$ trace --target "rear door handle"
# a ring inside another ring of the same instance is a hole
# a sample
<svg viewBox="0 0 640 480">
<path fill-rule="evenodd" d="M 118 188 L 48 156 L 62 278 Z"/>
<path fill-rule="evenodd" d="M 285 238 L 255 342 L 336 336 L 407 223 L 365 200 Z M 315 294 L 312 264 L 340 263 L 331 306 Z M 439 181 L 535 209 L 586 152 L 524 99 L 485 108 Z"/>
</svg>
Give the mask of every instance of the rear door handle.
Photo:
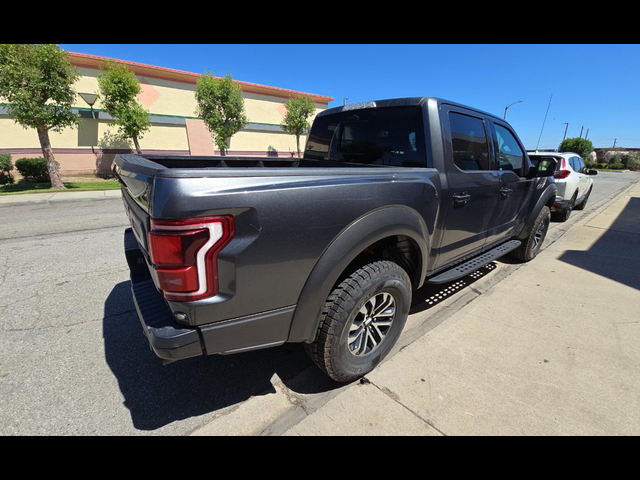
<svg viewBox="0 0 640 480">
<path fill-rule="evenodd" d="M 455 203 L 461 204 L 465 204 L 469 201 L 471 197 L 469 194 L 464 193 L 460 193 L 458 194 L 454 194 L 453 197 Z"/>
</svg>

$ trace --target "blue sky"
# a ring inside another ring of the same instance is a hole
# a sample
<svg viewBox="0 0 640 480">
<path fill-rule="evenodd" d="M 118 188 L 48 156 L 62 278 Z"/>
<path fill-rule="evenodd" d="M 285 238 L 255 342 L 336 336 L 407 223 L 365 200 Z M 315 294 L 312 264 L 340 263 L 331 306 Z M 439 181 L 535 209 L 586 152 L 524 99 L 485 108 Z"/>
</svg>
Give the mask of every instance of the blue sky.
<svg viewBox="0 0 640 480">
<path fill-rule="evenodd" d="M 507 105 L 522 100 L 508 109 L 507 117 L 528 149 L 557 148 L 563 137 L 568 123 L 567 137 L 587 136 L 596 147 L 611 147 L 616 139 L 616 146 L 640 148 L 640 45 L 338 45 L 223 45 L 61 44 L 63 50 L 98 55 L 198 73 L 208 70 L 220 76 L 230 72 L 234 79 L 334 97 L 329 106 L 339 106 L 347 98 L 347 103 L 407 96 L 436 96 L 472 106 L 502 117 Z M 548 105 L 548 115 L 540 137 Z"/>
</svg>

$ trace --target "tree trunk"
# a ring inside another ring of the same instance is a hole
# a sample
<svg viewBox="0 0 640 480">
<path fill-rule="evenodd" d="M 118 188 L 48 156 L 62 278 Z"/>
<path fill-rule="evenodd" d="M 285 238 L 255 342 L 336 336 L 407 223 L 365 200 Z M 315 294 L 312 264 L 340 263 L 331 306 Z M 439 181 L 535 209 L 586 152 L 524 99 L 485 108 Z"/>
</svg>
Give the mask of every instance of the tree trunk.
<svg viewBox="0 0 640 480">
<path fill-rule="evenodd" d="M 48 131 L 45 127 L 37 127 L 38 134 L 42 150 L 46 163 L 52 187 L 53 188 L 58 188 L 62 189 L 66 188 L 63 183 L 60 175 L 58 171 L 57 164 L 54 157 L 50 143 Z"/>
<path fill-rule="evenodd" d="M 300 158 L 300 135 L 296 135 L 297 144 L 297 148 L 298 158 Z"/>
<path fill-rule="evenodd" d="M 134 135 L 133 137 L 133 141 L 137 152 L 137 154 L 142 154 L 142 152 L 138 141 L 137 136 Z"/>
</svg>

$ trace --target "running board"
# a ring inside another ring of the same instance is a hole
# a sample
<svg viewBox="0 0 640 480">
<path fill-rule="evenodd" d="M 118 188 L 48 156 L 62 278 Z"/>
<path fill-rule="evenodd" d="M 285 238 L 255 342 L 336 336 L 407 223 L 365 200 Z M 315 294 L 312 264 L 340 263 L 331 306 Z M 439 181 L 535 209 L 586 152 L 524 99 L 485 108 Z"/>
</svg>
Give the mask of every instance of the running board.
<svg viewBox="0 0 640 480">
<path fill-rule="evenodd" d="M 438 284 L 456 280 L 465 276 L 493 261 L 514 250 L 520 246 L 521 242 L 517 240 L 511 240 L 487 252 L 468 261 L 450 269 L 438 275 L 427 280 L 427 283 Z"/>
</svg>

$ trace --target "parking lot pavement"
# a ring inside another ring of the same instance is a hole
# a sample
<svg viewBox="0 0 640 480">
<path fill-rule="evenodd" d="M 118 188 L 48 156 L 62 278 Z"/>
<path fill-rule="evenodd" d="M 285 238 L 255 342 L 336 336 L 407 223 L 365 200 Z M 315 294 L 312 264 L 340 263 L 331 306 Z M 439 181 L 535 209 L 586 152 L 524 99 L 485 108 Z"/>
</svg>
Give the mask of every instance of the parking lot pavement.
<svg viewBox="0 0 640 480">
<path fill-rule="evenodd" d="M 280 383 L 274 395 L 251 398 L 229 417 L 223 416 L 194 431 L 195 435 L 255 434 L 270 435 L 640 435 L 640 326 L 636 310 L 640 296 L 640 256 L 640 184 L 636 185 L 616 200 L 581 216 L 564 235 L 546 247 L 536 259 L 512 271 L 502 268 L 509 280 L 482 286 L 482 279 L 460 298 L 443 300 L 437 313 L 448 318 L 434 327 L 412 341 L 362 380 L 333 392 L 317 409 Z M 418 311 L 409 318 L 409 330 L 430 316 Z M 446 309 L 465 301 L 464 296 L 469 297 L 465 306 L 447 317 Z M 278 412 L 279 423 L 261 412 Z M 482 295 L 473 295 L 473 289 L 482 289 Z"/>
<path fill-rule="evenodd" d="M 613 203 L 613 199 L 639 179 L 638 174 L 607 174 L 595 176 L 596 187 L 586 210 L 574 213 L 567 223 L 553 223 L 540 257 L 523 266 L 503 258 L 454 284 L 420 289 L 394 355 L 360 383 L 344 386 L 333 383 L 314 366 L 298 344 L 235 355 L 198 357 L 164 366 L 149 349 L 133 305 L 121 236 L 128 223 L 119 195 L 94 201 L 88 198 L 67 201 L 0 205 L 0 396 L 0 435 L 239 435 L 386 434 L 447 435 L 500 432 L 637 432 L 637 424 L 629 412 L 638 408 L 637 322 L 625 316 L 630 298 L 637 303 L 637 256 L 624 254 L 637 246 L 637 189 Z M 581 281 L 561 295 L 552 288 L 564 277 Z"/>
</svg>

